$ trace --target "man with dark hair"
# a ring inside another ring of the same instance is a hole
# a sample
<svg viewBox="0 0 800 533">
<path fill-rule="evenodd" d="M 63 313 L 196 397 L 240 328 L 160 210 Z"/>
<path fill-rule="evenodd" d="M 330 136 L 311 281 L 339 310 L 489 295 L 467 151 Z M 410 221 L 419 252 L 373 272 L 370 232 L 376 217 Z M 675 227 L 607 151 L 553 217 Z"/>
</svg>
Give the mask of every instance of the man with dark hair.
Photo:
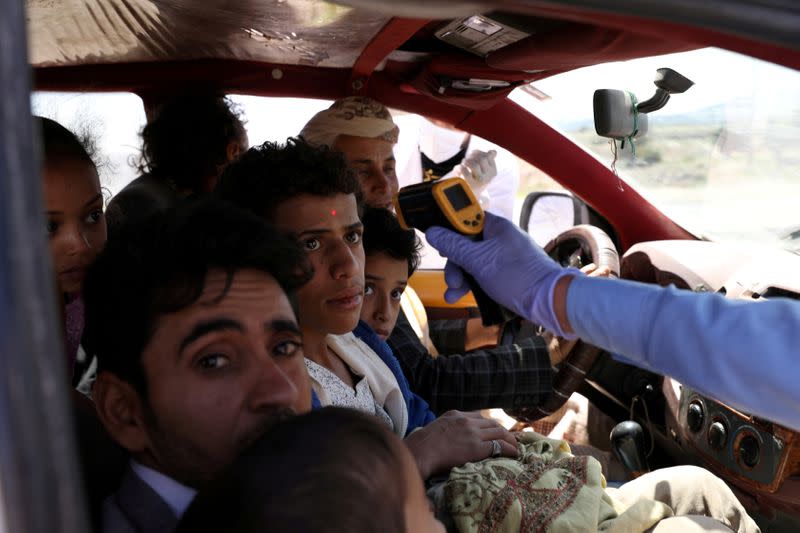
<svg viewBox="0 0 800 533">
<path fill-rule="evenodd" d="M 213 189 L 224 166 L 248 148 L 248 140 L 241 113 L 233 103 L 222 95 L 213 92 L 197 91 L 181 94 L 163 104 L 142 131 L 142 147 L 138 168 L 142 175 L 130 183 L 109 202 L 107 213 L 112 234 L 121 224 L 146 218 L 151 213 L 173 206 L 177 199 L 209 192 Z"/>
<path fill-rule="evenodd" d="M 485 345 L 483 339 L 489 344 L 496 341 L 497 330 L 482 327 L 479 319 L 464 321 L 435 321 L 436 327 L 431 329 L 432 344 L 423 344 L 425 327 L 421 327 L 415 316 L 400 311 L 395 329 L 388 342 L 400 362 L 413 390 L 429 402 L 432 409 L 439 413 L 452 409 L 473 410 L 488 408 L 516 408 L 536 405 L 543 402 L 552 389 L 552 364 L 557 363 L 557 355 L 552 362 L 546 343 L 539 337 L 526 338 L 515 344 L 465 352 L 467 344 Z M 342 152 L 357 175 L 366 205 L 388 208 L 398 187 L 393 148 L 398 139 L 399 130 L 388 109 L 379 102 L 366 97 L 349 97 L 335 101 L 329 109 L 319 112 L 306 125 L 299 135 L 313 145 L 330 147 Z M 434 343 L 446 357 L 431 357 Z"/>
<path fill-rule="evenodd" d="M 260 215 L 301 244 L 314 270 L 313 278 L 298 290 L 299 323 L 303 335 L 306 364 L 321 405 L 349 407 L 375 415 L 406 441 L 424 478 L 448 471 L 451 467 L 499 455 L 516 457 L 517 450 L 515 438 L 497 423 L 474 413 L 449 412 L 437 418 L 422 399 L 412 392 L 396 358 L 370 328 L 359 321 L 364 294 L 364 251 L 361 239 L 363 229 L 356 196 L 360 188 L 341 154 L 326 147 L 313 147 L 301 139 L 291 139 L 284 145 L 269 143 L 251 149 L 225 170 L 216 192 L 226 200 Z"/>
<path fill-rule="evenodd" d="M 276 215 L 277 207 L 289 199 L 302 194 L 325 197 L 341 194 L 353 194 L 361 211 L 361 190 L 341 153 L 326 147 L 315 147 L 300 139 L 289 138 L 285 144 L 267 142 L 248 151 L 223 173 L 215 190 L 215 195 L 239 207 L 259 215 L 269 223 L 277 225 Z"/>
<path fill-rule="evenodd" d="M 139 224 L 128 226 L 105 249 L 90 270 L 86 281 L 87 349 L 98 358 L 98 376 L 92 391 L 99 417 L 113 439 L 129 452 L 132 463 L 118 491 L 103 504 L 104 531 L 171 532 L 199 486 L 216 476 L 247 445 L 260 436 L 269 425 L 293 412 L 309 411 L 312 398 L 303 357 L 301 336 L 290 300 L 293 291 L 307 281 L 311 272 L 303 252 L 292 242 L 265 225 L 259 218 L 216 201 L 181 205 Z"/>
</svg>

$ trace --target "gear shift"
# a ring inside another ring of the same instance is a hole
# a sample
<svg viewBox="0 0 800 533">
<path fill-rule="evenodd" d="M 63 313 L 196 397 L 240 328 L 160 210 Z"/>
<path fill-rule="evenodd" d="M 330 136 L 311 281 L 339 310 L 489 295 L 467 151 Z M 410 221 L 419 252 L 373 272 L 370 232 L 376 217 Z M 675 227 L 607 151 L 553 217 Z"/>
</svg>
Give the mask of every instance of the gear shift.
<svg viewBox="0 0 800 533">
<path fill-rule="evenodd" d="M 645 473 L 649 472 L 645 450 L 644 432 L 639 423 L 629 420 L 617 424 L 612 430 L 610 435 L 611 447 L 615 455 L 624 467 L 633 478 L 638 477 Z"/>
</svg>

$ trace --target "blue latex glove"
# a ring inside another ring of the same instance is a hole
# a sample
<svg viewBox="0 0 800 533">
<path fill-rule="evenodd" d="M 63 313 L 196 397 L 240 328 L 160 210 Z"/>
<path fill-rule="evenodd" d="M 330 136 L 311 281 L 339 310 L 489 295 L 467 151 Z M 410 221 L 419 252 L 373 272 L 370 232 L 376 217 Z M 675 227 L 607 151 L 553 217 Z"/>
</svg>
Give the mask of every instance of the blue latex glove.
<svg viewBox="0 0 800 533">
<path fill-rule="evenodd" d="M 553 291 L 558 280 L 567 275 L 582 275 L 579 270 L 572 268 L 562 268 L 553 260 L 529 237 L 508 220 L 486 212 L 482 241 L 473 241 L 459 234 L 441 227 L 430 227 L 426 233 L 427 241 L 449 260 L 445 268 L 445 280 L 448 286 L 445 297 L 448 302 L 454 303 L 470 290 L 459 267 L 472 274 L 478 283 L 491 298 L 525 318 L 544 327 L 559 336 L 567 338 L 577 338 L 563 331 L 553 309 Z"/>
</svg>

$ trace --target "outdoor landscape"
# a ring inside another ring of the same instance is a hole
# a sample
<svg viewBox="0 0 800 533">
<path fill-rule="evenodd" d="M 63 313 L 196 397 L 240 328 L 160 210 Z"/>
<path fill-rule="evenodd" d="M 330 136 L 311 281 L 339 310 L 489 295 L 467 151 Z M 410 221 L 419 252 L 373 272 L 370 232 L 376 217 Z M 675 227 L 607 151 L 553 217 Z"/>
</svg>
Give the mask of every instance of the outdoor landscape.
<svg viewBox="0 0 800 533">
<path fill-rule="evenodd" d="M 794 251 L 800 249 L 800 209 L 796 206 L 800 193 L 800 152 L 796 140 L 800 131 L 800 112 L 796 111 L 781 121 L 761 124 L 741 116 L 733 120 L 718 107 L 688 116 L 651 117 L 649 130 L 645 137 L 635 141 L 635 157 L 627 142 L 624 150 L 619 148 L 616 168 L 623 180 L 688 229 L 707 237 L 761 244 L 774 243 Z M 591 122 L 566 124 L 562 131 L 609 166 L 613 158 L 610 140 L 598 136 Z M 521 161 L 521 191 L 560 190 L 560 186 L 532 166 Z"/>
</svg>

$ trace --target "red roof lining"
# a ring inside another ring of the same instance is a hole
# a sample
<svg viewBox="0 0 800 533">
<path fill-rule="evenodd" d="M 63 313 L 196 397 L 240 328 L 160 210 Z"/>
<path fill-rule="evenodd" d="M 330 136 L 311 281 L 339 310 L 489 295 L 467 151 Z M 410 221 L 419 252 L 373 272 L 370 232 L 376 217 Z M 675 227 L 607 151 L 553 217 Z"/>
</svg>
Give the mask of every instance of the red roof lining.
<svg viewBox="0 0 800 533">
<path fill-rule="evenodd" d="M 398 48 L 415 34 L 431 22 L 430 20 L 397 18 L 392 18 L 375 36 L 366 46 L 352 68 L 350 84 L 351 89 L 354 94 L 362 94 L 366 88 L 369 78 L 376 68 L 390 53 Z"/>
<path fill-rule="evenodd" d="M 796 69 L 800 69 L 800 50 L 789 49 L 779 45 L 757 41 L 752 39 L 700 26 L 694 26 L 635 16 L 612 14 L 587 8 L 545 5 L 541 2 L 535 2 L 535 5 L 526 5 L 515 6 L 519 12 L 529 12 L 537 16 L 545 16 L 589 24 L 595 26 L 622 29 L 628 31 L 634 28 L 638 34 L 651 36 L 661 40 L 667 35 L 673 40 L 694 43 L 699 46 L 714 46 L 745 54 Z"/>
<path fill-rule="evenodd" d="M 34 84 L 37 90 L 70 91 L 130 91 L 140 94 L 178 91 L 198 84 L 230 92 L 241 92 L 249 94 L 305 98 L 335 99 L 347 95 L 351 72 L 350 68 L 318 68 L 221 59 L 147 63 L 107 64 L 61 67 L 51 67 L 34 70 Z"/>
<path fill-rule="evenodd" d="M 543 70 L 547 72 L 528 75 L 538 79 L 551 75 L 553 71 L 560 71 L 596 64 L 691 50 L 700 46 L 680 40 L 655 39 L 651 36 L 618 29 L 574 23 L 560 28 L 558 33 L 549 33 L 535 34 L 489 55 L 486 60 L 487 64 L 494 69 L 513 70 Z"/>
</svg>

